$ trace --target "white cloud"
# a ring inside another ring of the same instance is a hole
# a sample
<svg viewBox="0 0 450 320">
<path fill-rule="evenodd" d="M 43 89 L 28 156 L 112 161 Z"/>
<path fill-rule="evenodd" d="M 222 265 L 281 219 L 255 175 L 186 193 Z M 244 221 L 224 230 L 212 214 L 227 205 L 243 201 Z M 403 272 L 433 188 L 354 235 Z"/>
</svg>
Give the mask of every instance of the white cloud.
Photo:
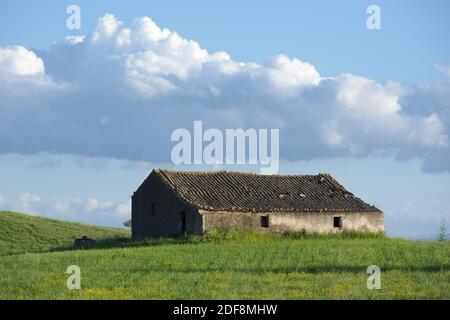
<svg viewBox="0 0 450 320">
<path fill-rule="evenodd" d="M 99 19 L 96 27 L 92 34 L 91 38 L 93 42 L 101 41 L 103 40 L 104 41 L 112 37 L 117 34 L 119 28 L 121 27 L 122 23 L 117 20 L 113 15 L 109 14 L 105 14 L 104 16 Z"/>
<path fill-rule="evenodd" d="M 91 211 L 98 210 L 98 209 L 103 210 L 111 208 L 114 204 L 112 201 L 101 201 L 97 199 L 93 198 L 88 198 L 85 204 L 85 208 L 87 211 Z"/>
<path fill-rule="evenodd" d="M 0 195 L 0 210 L 7 210 L 32 214 L 64 220 L 76 221 L 93 224 L 115 226 L 122 226 L 122 223 L 131 218 L 131 203 L 114 202 L 109 200 L 101 200 L 94 198 L 83 199 L 77 198 L 60 198 L 56 199 L 46 198 L 42 198 L 35 194 L 25 193 L 15 196 L 5 197 Z"/>
<path fill-rule="evenodd" d="M 131 203 L 123 203 L 116 205 L 115 213 L 119 216 L 124 218 L 132 216 L 131 215 Z"/>
<path fill-rule="evenodd" d="M 41 201 L 40 197 L 34 194 L 28 193 L 23 193 L 19 195 L 18 198 L 19 203 L 23 206 L 27 206 L 31 204 L 37 203 Z"/>
<path fill-rule="evenodd" d="M 425 159 L 424 168 L 428 170 L 450 170 L 450 154 L 448 140 L 450 125 L 450 82 L 437 85 L 410 86 L 389 82 L 384 85 L 363 77 L 350 74 L 323 77 L 312 64 L 282 55 L 271 58 L 264 64 L 234 61 L 226 52 L 209 53 L 196 42 L 184 38 L 177 33 L 160 27 L 148 17 L 138 18 L 127 26 L 109 13 L 100 18 L 95 29 L 88 35 L 67 38 L 62 42 L 52 46 L 50 51 L 37 54 L 22 47 L 5 47 L 0 53 L 0 83 L 8 83 L 0 92 L 0 120 L 0 152 L 34 153 L 39 152 L 52 152 L 90 156 L 110 157 L 147 162 L 169 162 L 171 144 L 170 131 L 180 127 L 191 128 L 193 120 L 203 120 L 205 126 L 220 128 L 280 128 L 281 156 L 287 160 L 378 155 L 388 155 L 404 159 L 416 157 Z M 11 83 L 11 75 L 22 80 Z M 24 80 L 33 83 L 24 86 Z"/>
<path fill-rule="evenodd" d="M 83 43 L 84 41 L 85 36 L 81 35 L 82 36 L 66 36 L 65 38 L 65 42 L 72 45 L 75 45 Z"/>
<path fill-rule="evenodd" d="M 68 202 L 60 201 L 56 201 L 53 205 L 54 210 L 57 212 L 63 212 L 61 213 L 67 212 L 70 208 L 70 204 Z"/>
<path fill-rule="evenodd" d="M 58 91 L 63 91 L 70 88 L 70 84 L 58 83 L 45 73 L 45 67 L 43 59 L 38 57 L 36 53 L 21 46 L 8 46 L 6 47 L 0 47 L 0 115 L 3 108 L 14 108 L 19 105 L 26 106 L 36 103 L 36 101 L 29 101 L 44 95 L 51 95 Z"/>
<path fill-rule="evenodd" d="M 268 76 L 272 84 L 282 90 L 290 88 L 296 88 L 308 85 L 318 85 L 321 79 L 320 75 L 314 66 L 308 63 L 305 63 L 296 58 L 291 59 L 284 55 L 278 55 L 273 58 L 266 64 Z"/>
<path fill-rule="evenodd" d="M 29 75 L 44 74 L 44 64 L 41 58 L 38 57 L 34 52 L 30 51 L 23 47 L 19 46 L 10 46 L 3 48 L 0 47 L 0 73 L 4 75 L 17 75 L 24 76 Z"/>
</svg>

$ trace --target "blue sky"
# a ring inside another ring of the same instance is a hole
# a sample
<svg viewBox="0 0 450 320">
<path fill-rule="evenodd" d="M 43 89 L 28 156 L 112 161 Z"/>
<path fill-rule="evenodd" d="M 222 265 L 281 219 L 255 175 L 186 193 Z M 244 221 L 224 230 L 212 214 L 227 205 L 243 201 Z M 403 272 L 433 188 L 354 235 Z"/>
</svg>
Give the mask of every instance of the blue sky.
<svg viewBox="0 0 450 320">
<path fill-rule="evenodd" d="M 444 0 L 424 1 L 366 1 L 362 0 L 344 1 L 333 0 L 329 1 L 228 1 L 133 1 L 133 6 L 121 1 L 29 1 L 19 0 L 15 1 L 1 1 L 0 45 L 20 44 L 30 48 L 47 49 L 52 42 L 63 39 L 67 34 L 87 33 L 95 27 L 98 17 L 108 12 L 114 14 L 123 21 L 127 23 L 140 16 L 149 16 L 160 26 L 176 30 L 186 38 L 195 40 L 209 51 L 226 50 L 235 60 L 263 62 L 267 58 L 280 53 L 301 58 L 314 63 L 324 75 L 334 75 L 344 72 L 350 72 L 382 82 L 393 80 L 404 82 L 440 81 L 445 77 L 433 69 L 433 63 L 447 63 L 450 59 L 450 44 L 448 40 L 450 3 Z M 65 10 L 69 4 L 78 4 L 82 11 L 82 21 L 80 33 L 65 29 Z M 366 8 L 371 4 L 378 4 L 382 10 L 382 29 L 376 32 L 369 32 L 366 27 Z"/>
<path fill-rule="evenodd" d="M 414 237 L 433 236 L 442 220 L 450 219 L 450 153 L 447 142 L 450 125 L 450 44 L 448 40 L 450 3 L 446 1 L 244 1 L 211 2 L 207 1 L 134 1 L 132 5 L 124 1 L 1 1 L 0 10 L 0 98 L 0 209 L 13 209 L 64 219 L 117 226 L 129 216 L 129 196 L 154 166 L 173 167 L 168 158 L 170 151 L 170 131 L 181 126 L 191 126 L 193 119 L 202 119 L 208 127 L 280 127 L 281 173 L 308 173 L 329 172 L 353 192 L 386 211 L 387 234 Z M 381 7 L 381 30 L 368 30 L 366 9 L 371 3 Z M 66 9 L 72 3 L 81 8 L 81 30 L 68 30 Z M 81 35 L 87 37 L 72 44 L 66 37 Z M 124 31 L 132 33 L 122 45 Z M 170 30 L 167 42 L 163 28 Z M 213 54 L 223 50 L 230 56 Z M 146 16 L 153 20 L 134 20 Z"/>
</svg>

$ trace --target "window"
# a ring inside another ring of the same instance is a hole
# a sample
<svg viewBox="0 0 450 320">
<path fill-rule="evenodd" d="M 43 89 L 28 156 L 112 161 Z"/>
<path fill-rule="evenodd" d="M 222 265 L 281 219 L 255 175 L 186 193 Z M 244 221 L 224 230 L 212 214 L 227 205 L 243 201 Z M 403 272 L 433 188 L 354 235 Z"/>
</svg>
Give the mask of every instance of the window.
<svg viewBox="0 0 450 320">
<path fill-rule="evenodd" d="M 261 227 L 264 228 L 268 228 L 269 226 L 269 216 L 261 216 L 260 219 Z"/>
<path fill-rule="evenodd" d="M 151 208 L 152 212 L 152 216 L 154 216 L 156 213 L 156 204 L 153 202 L 152 201 Z"/>
<path fill-rule="evenodd" d="M 181 232 L 184 233 L 185 233 L 187 229 L 186 224 L 186 212 L 182 211 L 181 214 Z"/>
<path fill-rule="evenodd" d="M 333 217 L 333 226 L 336 228 L 342 228 L 342 217 Z"/>
</svg>

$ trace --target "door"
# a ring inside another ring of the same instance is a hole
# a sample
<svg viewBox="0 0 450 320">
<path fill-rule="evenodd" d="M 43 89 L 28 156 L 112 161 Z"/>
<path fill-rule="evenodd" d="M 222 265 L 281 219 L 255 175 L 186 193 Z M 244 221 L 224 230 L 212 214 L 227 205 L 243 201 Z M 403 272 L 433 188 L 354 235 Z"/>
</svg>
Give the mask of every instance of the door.
<svg viewBox="0 0 450 320">
<path fill-rule="evenodd" d="M 186 213 L 187 212 L 183 211 L 181 213 L 181 233 L 185 233 L 187 231 L 186 222 Z"/>
</svg>

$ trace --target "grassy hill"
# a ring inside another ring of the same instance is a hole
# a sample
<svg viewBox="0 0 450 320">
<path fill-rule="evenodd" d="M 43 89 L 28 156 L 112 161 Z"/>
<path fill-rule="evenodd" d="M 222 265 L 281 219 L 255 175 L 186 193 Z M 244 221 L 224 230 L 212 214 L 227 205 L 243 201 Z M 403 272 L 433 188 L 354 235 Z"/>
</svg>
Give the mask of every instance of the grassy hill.
<svg viewBox="0 0 450 320">
<path fill-rule="evenodd" d="M 22 214 L 10 212 L 0 212 L 0 256 L 25 253 L 30 252 L 40 252 L 57 250 L 73 245 L 74 239 L 86 235 L 96 240 L 103 239 L 129 236 L 129 232 L 126 230 L 112 228 L 91 226 L 77 223 L 60 221 Z"/>
<path fill-rule="evenodd" d="M 300 235 L 289 236 L 233 232 L 190 237 L 186 239 L 168 239 L 123 243 L 124 248 L 108 248 L 7 256 L 0 257 L 0 299 L 208 299 L 344 299 L 450 299 L 450 242 L 425 242 L 394 239 L 377 236 L 325 236 L 319 237 Z M 68 266 L 76 264 L 81 268 L 81 290 L 69 290 L 66 286 Z M 371 265 L 378 265 L 382 270 L 380 290 L 367 290 L 367 267 Z"/>
</svg>

